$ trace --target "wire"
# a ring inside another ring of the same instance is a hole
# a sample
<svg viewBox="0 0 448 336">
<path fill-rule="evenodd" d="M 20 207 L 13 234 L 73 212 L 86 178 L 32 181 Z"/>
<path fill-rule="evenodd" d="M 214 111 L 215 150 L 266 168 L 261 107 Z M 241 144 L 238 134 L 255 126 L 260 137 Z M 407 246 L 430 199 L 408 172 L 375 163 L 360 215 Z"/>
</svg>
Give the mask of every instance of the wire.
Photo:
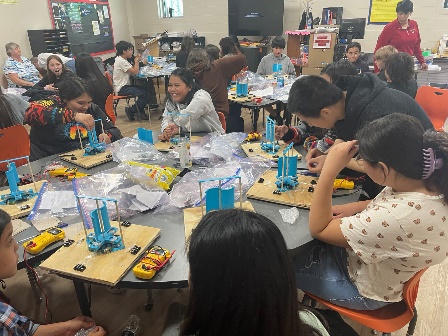
<svg viewBox="0 0 448 336">
<path fill-rule="evenodd" d="M 39 278 L 37 273 L 34 268 L 30 265 L 28 263 L 27 257 L 26 248 L 24 248 L 23 255 L 23 259 L 25 263 L 27 268 L 32 272 L 35 279 L 38 287 L 43 294 L 45 298 L 45 304 L 46 308 L 45 312 L 44 319 L 47 323 L 51 323 L 52 319 L 52 314 L 50 309 L 49 308 L 49 302 L 48 297 L 46 293 L 41 286 Z M 47 318 L 49 314 L 49 321 Z"/>
</svg>

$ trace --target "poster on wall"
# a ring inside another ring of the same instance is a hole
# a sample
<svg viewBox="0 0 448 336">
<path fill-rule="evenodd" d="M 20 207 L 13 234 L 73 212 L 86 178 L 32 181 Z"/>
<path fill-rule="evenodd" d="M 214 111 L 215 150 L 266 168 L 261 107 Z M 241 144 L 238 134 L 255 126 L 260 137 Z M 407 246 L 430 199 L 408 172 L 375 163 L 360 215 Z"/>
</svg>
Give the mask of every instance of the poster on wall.
<svg viewBox="0 0 448 336">
<path fill-rule="evenodd" d="M 17 4 L 18 2 L 18 0 L 0 0 L 0 4 Z"/>
<path fill-rule="evenodd" d="M 386 24 L 396 19 L 396 6 L 399 0 L 370 0 L 369 19 L 369 24 Z"/>
</svg>

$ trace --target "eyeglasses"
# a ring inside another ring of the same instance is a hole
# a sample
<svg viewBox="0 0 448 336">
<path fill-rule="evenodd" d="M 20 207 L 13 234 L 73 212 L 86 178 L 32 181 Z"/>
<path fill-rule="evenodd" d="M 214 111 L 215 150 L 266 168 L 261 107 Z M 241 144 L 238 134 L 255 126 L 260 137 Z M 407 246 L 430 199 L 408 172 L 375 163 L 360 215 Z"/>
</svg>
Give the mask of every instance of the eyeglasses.
<svg viewBox="0 0 448 336">
<path fill-rule="evenodd" d="M 364 165 L 364 161 L 360 155 L 361 154 L 357 154 L 355 158 L 356 163 L 360 166 L 363 166 Z"/>
</svg>

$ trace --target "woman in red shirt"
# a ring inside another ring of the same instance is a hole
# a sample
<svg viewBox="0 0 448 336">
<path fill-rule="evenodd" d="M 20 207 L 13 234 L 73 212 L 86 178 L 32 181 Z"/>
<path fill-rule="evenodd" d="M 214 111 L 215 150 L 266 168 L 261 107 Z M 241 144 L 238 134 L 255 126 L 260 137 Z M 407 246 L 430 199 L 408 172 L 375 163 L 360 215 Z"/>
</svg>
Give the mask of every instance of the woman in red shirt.
<svg viewBox="0 0 448 336">
<path fill-rule="evenodd" d="M 424 60 L 420 46 L 421 40 L 417 22 L 409 19 L 409 18 L 413 11 L 413 3 L 409 0 L 398 1 L 396 8 L 397 19 L 387 24 L 384 28 L 378 39 L 375 49 L 375 53 L 380 48 L 387 45 L 391 45 L 401 52 L 405 52 L 412 56 L 415 56 L 421 65 L 421 69 L 426 70 L 428 67 Z M 375 72 L 380 71 L 375 65 Z"/>
</svg>

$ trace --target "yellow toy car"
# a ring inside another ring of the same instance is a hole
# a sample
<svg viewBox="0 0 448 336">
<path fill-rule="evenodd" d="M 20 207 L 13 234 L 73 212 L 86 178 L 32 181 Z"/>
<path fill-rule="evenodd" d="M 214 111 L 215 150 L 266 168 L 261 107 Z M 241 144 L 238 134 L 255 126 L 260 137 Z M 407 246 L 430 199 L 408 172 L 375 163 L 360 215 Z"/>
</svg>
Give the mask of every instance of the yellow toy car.
<svg viewBox="0 0 448 336">
<path fill-rule="evenodd" d="M 251 142 L 249 141 L 253 141 L 260 140 L 262 137 L 261 133 L 257 132 L 251 132 L 251 134 L 250 132 L 245 140 L 246 141 Z"/>
<path fill-rule="evenodd" d="M 70 168 L 62 167 L 64 168 L 60 168 L 49 170 L 48 172 L 51 177 L 62 177 L 66 178 L 70 181 L 74 178 L 78 178 L 86 176 L 88 176 L 88 174 L 83 174 L 85 173 L 78 172 L 77 168 Z"/>
<path fill-rule="evenodd" d="M 147 253 L 133 269 L 134 275 L 138 278 L 147 280 L 151 279 L 155 275 L 157 271 L 164 267 L 169 260 L 176 251 L 171 252 L 159 246 L 154 246 L 149 249 Z"/>
</svg>

